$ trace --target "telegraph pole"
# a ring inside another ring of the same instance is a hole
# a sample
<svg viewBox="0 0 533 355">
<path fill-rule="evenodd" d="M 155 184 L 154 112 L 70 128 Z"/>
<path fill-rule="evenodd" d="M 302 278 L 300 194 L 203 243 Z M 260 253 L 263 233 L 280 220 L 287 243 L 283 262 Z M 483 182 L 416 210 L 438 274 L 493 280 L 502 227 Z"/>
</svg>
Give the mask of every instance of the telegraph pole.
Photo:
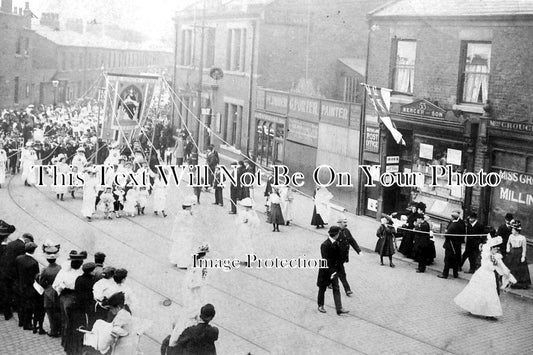
<svg viewBox="0 0 533 355">
<path fill-rule="evenodd" d="M 198 86 L 197 90 L 198 90 L 197 98 L 198 96 L 197 107 L 197 114 L 198 124 L 197 128 L 194 133 L 196 137 L 192 137 L 195 139 L 197 146 L 199 142 L 200 131 L 204 132 L 203 131 L 201 123 L 202 123 L 202 94 L 203 76 L 204 62 L 204 38 L 205 28 L 206 6 L 206 0 L 203 1 L 202 18 L 201 33 L 200 52 L 199 69 Z M 199 145 L 197 149 L 200 149 Z"/>
</svg>

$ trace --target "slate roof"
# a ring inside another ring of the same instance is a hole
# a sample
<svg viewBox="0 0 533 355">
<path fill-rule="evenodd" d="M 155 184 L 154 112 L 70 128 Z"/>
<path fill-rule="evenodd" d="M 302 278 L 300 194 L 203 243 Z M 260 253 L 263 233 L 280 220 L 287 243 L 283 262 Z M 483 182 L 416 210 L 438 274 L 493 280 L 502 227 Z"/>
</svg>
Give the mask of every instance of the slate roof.
<svg viewBox="0 0 533 355">
<path fill-rule="evenodd" d="M 418 17 L 488 17 L 533 15 L 533 0 L 394 0 L 372 11 L 367 15 L 371 18 Z"/>
<path fill-rule="evenodd" d="M 57 31 L 49 27 L 38 24 L 32 24 L 32 29 L 37 34 L 49 40 L 58 45 L 63 46 L 86 47 L 125 50 L 148 51 L 172 52 L 172 50 L 159 45 L 147 43 L 142 44 L 130 42 L 121 41 L 108 37 L 104 37 L 91 33 L 82 34 L 74 31 L 66 30 L 61 30 Z"/>
</svg>

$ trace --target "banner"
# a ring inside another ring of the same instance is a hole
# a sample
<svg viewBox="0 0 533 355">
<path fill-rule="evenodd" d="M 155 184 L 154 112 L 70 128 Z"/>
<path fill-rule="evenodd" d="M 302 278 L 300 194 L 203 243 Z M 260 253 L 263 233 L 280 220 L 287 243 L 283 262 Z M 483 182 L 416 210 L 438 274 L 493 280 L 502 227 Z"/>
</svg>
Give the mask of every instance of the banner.
<svg viewBox="0 0 533 355">
<path fill-rule="evenodd" d="M 151 75 L 128 75 L 107 73 L 106 78 L 106 91 L 104 109 L 104 121 L 102 127 L 101 137 L 106 140 L 115 140 L 124 135 L 129 136 L 136 129 L 143 126 L 154 96 L 155 87 L 159 80 L 159 76 Z M 122 130 L 124 134 L 116 135 L 119 130 Z"/>
<path fill-rule="evenodd" d="M 396 142 L 399 144 L 405 145 L 405 141 L 403 140 L 403 136 L 396 128 L 390 117 L 390 96 L 391 90 L 368 85 L 364 84 L 368 94 L 369 98 L 378 114 L 378 116 L 387 128 L 391 133 Z"/>
</svg>

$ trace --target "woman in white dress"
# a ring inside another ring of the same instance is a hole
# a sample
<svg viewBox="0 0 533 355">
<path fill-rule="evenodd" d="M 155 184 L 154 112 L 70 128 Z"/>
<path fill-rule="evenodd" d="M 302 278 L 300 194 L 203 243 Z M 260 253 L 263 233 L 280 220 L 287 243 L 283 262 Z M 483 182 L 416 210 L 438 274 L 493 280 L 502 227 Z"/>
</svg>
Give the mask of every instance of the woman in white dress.
<svg viewBox="0 0 533 355">
<path fill-rule="evenodd" d="M 484 316 L 489 319 L 493 319 L 503 314 L 497 289 L 494 271 L 503 276 L 502 289 L 511 283 L 516 282 L 509 270 L 502 261 L 502 256 L 497 251 L 497 246 L 502 243 L 502 238 L 498 236 L 495 238 L 491 238 L 482 246 L 481 261 L 481 266 L 473 275 L 467 286 L 455 297 L 454 302 L 463 309 L 474 315 L 480 316 Z"/>
<path fill-rule="evenodd" d="M 68 191 L 68 184 L 69 182 L 67 174 L 70 172 L 70 168 L 66 163 L 66 158 L 65 154 L 61 153 L 55 158 L 56 176 L 55 187 L 53 184 L 53 189 L 56 194 L 57 199 L 64 200 L 64 196 Z M 65 176 L 64 181 L 62 176 Z"/>
<path fill-rule="evenodd" d="M 183 308 L 172 330 L 169 346 L 173 346 L 177 345 L 177 341 L 183 330 L 190 326 L 195 325 L 197 322 L 201 307 L 205 304 L 204 289 L 204 285 L 206 284 L 207 272 L 207 268 L 193 267 L 192 261 L 188 269 L 182 285 Z M 203 258 L 209 250 L 209 245 L 204 242 L 196 249 L 195 253 L 190 253 L 196 255 L 196 260 Z"/>
<path fill-rule="evenodd" d="M 280 192 L 280 202 L 282 214 L 286 225 L 288 226 L 293 218 L 293 208 L 292 206 L 294 197 L 292 189 L 288 186 L 281 186 L 279 190 Z"/>
<path fill-rule="evenodd" d="M 246 264 L 247 255 L 253 253 L 253 237 L 260 223 L 259 218 L 253 208 L 253 201 L 248 197 L 239 202 L 243 209 L 239 209 L 236 221 L 237 229 L 237 238 L 234 239 L 233 244 L 233 254 L 232 256 L 241 260 L 241 264 Z"/>
<path fill-rule="evenodd" d="M 131 217 L 135 216 L 135 214 L 137 206 L 137 189 L 135 188 L 131 188 L 126 192 L 125 197 L 124 206 L 123 210 L 126 215 L 127 216 L 131 216 Z"/>
<path fill-rule="evenodd" d="M 168 216 L 165 214 L 167 196 L 168 187 L 165 183 L 161 176 L 161 172 L 160 174 L 159 170 L 153 184 L 153 206 L 154 214 L 157 215 L 160 211 L 164 217 Z"/>
<path fill-rule="evenodd" d="M 182 204 L 182 209 L 177 214 L 172 233 L 173 242 L 169 257 L 171 263 L 181 269 L 186 269 L 192 261 L 192 253 L 197 226 L 194 225 L 195 220 L 192 207 L 194 203 L 195 196 L 194 198 L 190 198 Z"/>
<path fill-rule="evenodd" d="M 36 164 L 37 158 L 37 153 L 32 149 L 33 143 L 28 141 L 26 144 L 26 148 L 22 149 L 21 156 L 22 176 L 22 180 L 24 180 L 25 186 L 30 186 L 36 183 L 36 175 L 35 171 L 32 166 Z"/>
<path fill-rule="evenodd" d="M 83 190 L 83 198 L 82 207 L 81 211 L 83 216 L 87 218 L 88 222 L 92 220 L 92 216 L 95 211 L 95 206 L 98 189 L 98 181 L 96 175 L 96 168 L 91 168 L 85 178 Z"/>
<path fill-rule="evenodd" d="M 321 187 L 317 186 L 314 197 L 314 209 L 311 224 L 316 226 L 316 228 L 322 228 L 329 223 L 330 209 L 330 201 L 333 197 L 333 196 L 326 187 Z"/>
<path fill-rule="evenodd" d="M 4 143 L 0 139 L 0 187 L 1 189 L 1 185 L 5 183 L 5 179 L 7 159 L 7 154 L 5 150 L 3 148 Z"/>
</svg>

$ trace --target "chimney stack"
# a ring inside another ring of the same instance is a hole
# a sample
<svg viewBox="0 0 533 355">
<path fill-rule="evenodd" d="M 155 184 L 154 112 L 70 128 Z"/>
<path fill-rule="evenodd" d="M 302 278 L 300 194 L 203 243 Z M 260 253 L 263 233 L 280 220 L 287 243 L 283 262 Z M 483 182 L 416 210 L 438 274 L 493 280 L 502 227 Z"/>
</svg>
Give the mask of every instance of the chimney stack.
<svg viewBox="0 0 533 355">
<path fill-rule="evenodd" d="M 1 0 L 1 4 L 0 11 L 5 13 L 12 14 L 13 12 L 13 5 L 12 0 Z"/>
</svg>

